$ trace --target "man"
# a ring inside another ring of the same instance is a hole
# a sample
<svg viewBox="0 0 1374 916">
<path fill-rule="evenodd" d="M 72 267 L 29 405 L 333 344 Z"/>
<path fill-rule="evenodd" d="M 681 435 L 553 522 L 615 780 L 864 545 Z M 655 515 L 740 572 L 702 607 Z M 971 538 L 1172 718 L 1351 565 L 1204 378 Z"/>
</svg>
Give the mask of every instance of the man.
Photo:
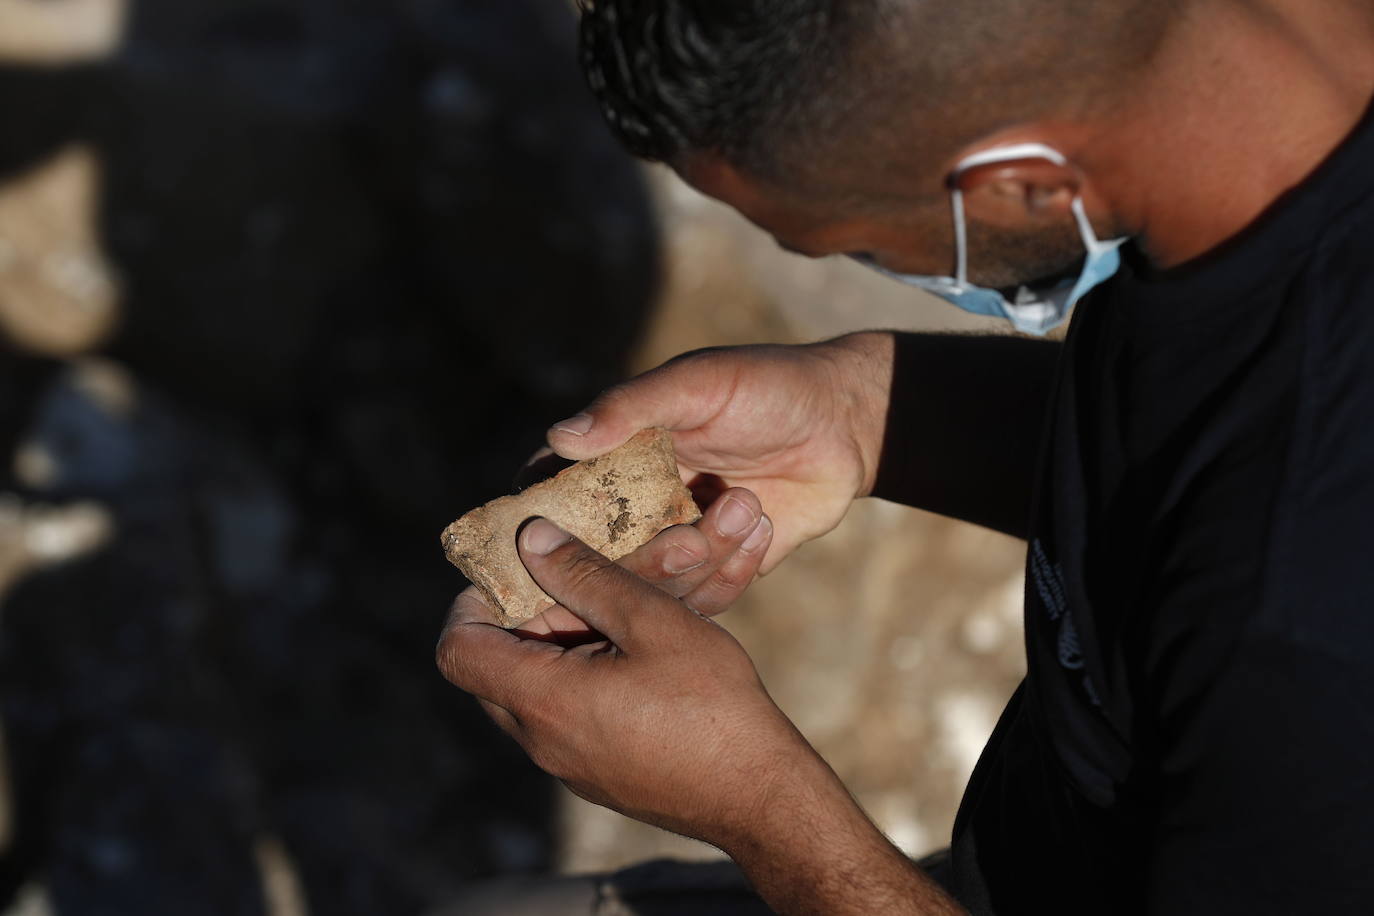
<svg viewBox="0 0 1374 916">
<path fill-rule="evenodd" d="M 987 3 L 598 1 L 584 10 L 584 62 L 612 126 L 637 154 L 665 161 L 696 187 L 734 206 L 787 247 L 814 256 L 848 254 L 1032 331 L 1045 331 L 1081 298 L 1067 342 L 862 334 L 814 346 L 716 351 L 688 356 L 613 390 L 548 435 L 555 451 L 578 460 L 602 453 L 645 425 L 673 428 L 684 468 L 753 491 L 773 528 L 762 571 L 837 523 L 852 499 L 875 494 L 989 525 L 1028 538 L 1027 675 L 984 753 L 956 822 L 948 894 L 896 852 L 768 699 L 738 644 L 690 610 L 717 611 L 750 566 L 711 528 L 663 535 L 727 575 L 708 598 L 664 571 L 662 542 L 618 568 L 542 520 L 527 525 L 519 543 L 530 573 L 563 604 L 551 630 L 580 619 L 607 641 L 571 649 L 498 631 L 472 594 L 461 596 L 438 652 L 446 676 L 477 696 L 536 761 L 586 798 L 720 846 L 773 909 L 786 913 L 1082 912 L 1342 912 L 1368 908 L 1374 812 L 1374 680 L 1374 272 L 1374 4 L 1364 0 L 999 0 Z"/>
</svg>

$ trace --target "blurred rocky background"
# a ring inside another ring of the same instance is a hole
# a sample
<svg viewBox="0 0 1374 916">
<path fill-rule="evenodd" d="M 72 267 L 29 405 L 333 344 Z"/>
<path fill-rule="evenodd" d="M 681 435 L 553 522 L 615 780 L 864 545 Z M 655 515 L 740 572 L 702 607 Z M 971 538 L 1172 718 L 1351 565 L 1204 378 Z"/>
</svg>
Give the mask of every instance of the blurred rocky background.
<svg viewBox="0 0 1374 916">
<path fill-rule="evenodd" d="M 709 859 L 714 851 L 580 803 L 551 783 L 433 671 L 432 646 L 449 599 L 462 583 L 437 550 L 437 531 L 463 511 L 500 493 L 547 427 L 618 378 L 700 345 L 807 340 L 859 328 L 987 329 L 944 305 L 843 263 L 801 261 L 659 169 L 641 169 L 614 147 L 576 73 L 572 12 L 559 0 L 0 0 L 0 652 L 3 790 L 0 794 L 0 912 L 11 914 L 423 914 L 470 880 L 500 873 L 609 868 L 657 855 Z M 963 783 L 1020 671 L 1021 546 L 1007 537 L 873 501 L 759 585 L 725 619 L 753 654 L 770 689 L 897 843 L 915 855 L 945 844 Z"/>
</svg>

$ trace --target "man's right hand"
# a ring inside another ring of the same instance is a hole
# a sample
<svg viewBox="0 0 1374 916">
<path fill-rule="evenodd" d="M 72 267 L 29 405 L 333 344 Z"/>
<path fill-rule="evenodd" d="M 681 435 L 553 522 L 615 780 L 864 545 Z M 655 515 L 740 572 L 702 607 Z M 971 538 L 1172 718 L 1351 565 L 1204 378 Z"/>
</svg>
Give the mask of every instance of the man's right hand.
<svg viewBox="0 0 1374 916">
<path fill-rule="evenodd" d="M 605 454 L 645 427 L 665 427 L 671 431 L 684 481 L 698 491 L 742 486 L 756 493 L 776 530 L 760 572 L 769 572 L 796 547 L 835 528 L 853 500 L 872 491 L 881 451 L 891 385 L 893 342 L 890 333 L 863 333 L 805 346 L 756 346 L 705 350 L 686 354 L 648 373 L 606 391 L 580 415 L 555 425 L 548 433 L 549 447 L 565 458 L 582 461 Z"/>
</svg>

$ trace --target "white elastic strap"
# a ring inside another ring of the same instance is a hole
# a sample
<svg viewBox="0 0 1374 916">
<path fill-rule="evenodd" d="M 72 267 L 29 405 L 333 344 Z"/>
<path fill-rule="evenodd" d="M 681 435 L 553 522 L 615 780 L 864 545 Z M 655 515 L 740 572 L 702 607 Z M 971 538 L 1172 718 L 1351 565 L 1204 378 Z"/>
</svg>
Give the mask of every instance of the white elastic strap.
<svg viewBox="0 0 1374 916">
<path fill-rule="evenodd" d="M 965 286 L 967 282 L 967 234 L 962 191 L 956 185 L 951 194 L 955 235 L 956 257 L 956 268 L 955 277 L 960 286 Z"/>
<path fill-rule="evenodd" d="M 1063 154 L 1051 147 L 1038 143 L 1024 143 L 1007 146 L 991 148 L 972 155 L 960 162 L 955 173 L 956 176 L 972 168 L 988 164 L 1025 159 L 1044 159 L 1061 166 L 1067 165 L 1068 161 Z"/>
<path fill-rule="evenodd" d="M 1076 195 L 1071 204 L 1072 210 L 1076 218 L 1085 249 L 1090 253 L 1096 250 L 1100 244 L 1099 240 L 1091 223 L 1087 216 L 1081 195 Z"/>
<path fill-rule="evenodd" d="M 1087 215 L 1081 196 L 1075 198 L 1072 207 L 1078 223 L 1085 247 L 1090 253 L 1104 249 L 1118 248 L 1127 242 L 1130 237 L 1126 236 L 1103 241 L 1097 237 L 1096 232 Z"/>
<path fill-rule="evenodd" d="M 1067 165 L 1067 159 L 1063 154 L 1051 147 L 1038 143 L 1024 143 L 989 149 L 973 155 L 960 162 L 952 177 L 956 182 L 951 193 L 956 245 L 956 279 L 961 286 L 967 286 L 967 230 L 962 192 L 957 183 L 958 176 L 970 169 L 987 164 L 1025 159 L 1040 158 L 1061 166 Z M 1080 222 L 1081 231 L 1086 220 L 1085 215 Z"/>
</svg>

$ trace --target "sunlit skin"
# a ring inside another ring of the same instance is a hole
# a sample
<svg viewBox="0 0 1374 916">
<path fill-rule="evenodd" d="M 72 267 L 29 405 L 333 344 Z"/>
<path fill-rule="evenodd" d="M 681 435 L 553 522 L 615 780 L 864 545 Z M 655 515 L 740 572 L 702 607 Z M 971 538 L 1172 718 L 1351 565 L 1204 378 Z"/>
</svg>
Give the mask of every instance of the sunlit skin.
<svg viewBox="0 0 1374 916">
<path fill-rule="evenodd" d="M 1251 223 L 1284 192 L 1299 183 L 1345 138 L 1368 105 L 1374 65 L 1367 41 L 1374 28 L 1374 4 L 1283 0 L 1267 4 L 1273 15 L 1243 16 L 1232 2 L 1200 3 L 1194 9 L 1195 28 L 1178 30 L 1150 70 L 1155 78 L 1119 99 L 1101 119 L 1090 125 L 1051 120 L 1006 127 L 933 163 L 915 161 L 874 173 L 859 148 L 834 183 L 854 203 L 828 203 L 804 192 L 756 180 L 718 156 L 700 152 L 675 165 L 680 175 L 698 190 L 732 206 L 789 250 L 812 257 L 867 252 L 889 269 L 904 273 L 947 275 L 952 271 L 955 249 L 946 182 L 962 159 L 980 150 L 1030 141 L 1052 146 L 1071 160 L 1066 168 L 1040 159 L 998 164 L 966 172 L 960 180 L 971 230 L 970 272 L 974 281 L 998 287 L 1039 278 L 986 243 L 1001 238 L 1048 239 L 1061 269 L 1071 266 L 1083 252 L 1069 207 L 1078 193 L 1100 238 L 1132 235 L 1157 268 L 1170 269 L 1210 251 Z"/>
<path fill-rule="evenodd" d="M 720 157 L 701 152 L 673 165 L 690 184 L 736 208 L 785 247 L 815 257 L 865 252 L 896 272 L 949 275 L 954 259 L 946 183 L 956 164 L 971 152 L 1012 143 L 1039 142 L 1065 154 L 1068 167 L 1032 159 L 981 169 L 963 176 L 971 231 L 970 271 L 975 282 L 1001 286 L 1077 260 L 1083 254 L 1069 207 L 1078 194 L 1100 238 L 1131 235 L 1154 266 L 1164 270 L 1194 260 L 1240 232 L 1320 164 L 1360 121 L 1374 91 L 1374 4 L 1349 0 L 1200 0 L 1189 5 L 1146 74 L 1087 124 L 1064 120 L 991 126 L 976 143 L 946 150 L 936 162 L 887 163 L 881 172 L 869 168 L 861 137 L 833 178 L 836 195 L 813 195 L 755 180 Z M 957 912 L 959 908 L 883 838 L 826 766 L 767 696 L 742 648 L 678 598 L 695 587 L 662 569 L 666 539 L 617 566 L 537 522 L 522 537 L 521 554 L 533 577 L 563 605 L 539 624 L 541 640 L 500 631 L 475 592 L 460 596 L 438 650 L 439 667 L 454 684 L 475 694 L 538 764 L 593 801 L 718 845 L 735 859 L 770 906 L 780 913 L 905 914 Z M 728 566 L 727 584 L 715 589 L 703 613 L 724 611 L 757 571 L 772 569 L 800 544 L 835 527 L 853 501 L 872 490 L 891 392 L 892 335 L 872 332 L 812 346 L 744 348 L 690 355 L 611 390 L 577 416 L 550 429 L 547 441 L 560 455 L 579 460 L 602 455 L 645 426 L 672 428 L 684 478 L 710 477 L 752 493 L 772 524 L 767 548 L 740 559 L 738 543 L 711 531 L 711 512 L 696 535 L 670 531 L 662 538 L 690 540 L 706 559 L 690 575 L 696 579 Z M 595 642 L 566 650 L 546 637 L 573 629 Z M 995 430 L 932 430 L 932 443 L 953 436 L 997 438 Z M 912 124 L 940 123 L 917 111 Z"/>
<path fill-rule="evenodd" d="M 954 273 L 955 251 L 950 193 L 947 178 L 956 162 L 938 176 L 900 180 L 860 191 L 865 196 L 837 204 L 753 180 L 719 157 L 700 152 L 679 164 L 680 176 L 702 193 L 727 203 L 770 235 L 786 250 L 812 259 L 836 255 L 863 255 L 891 271 L 910 274 L 947 275 Z M 1083 187 L 1079 171 L 1044 160 L 1030 159 L 975 168 L 960 174 L 958 184 L 964 192 L 972 223 L 970 266 L 973 281 L 992 286 L 1006 286 L 1067 270 L 1083 255 L 1083 249 L 1070 208 L 1076 193 L 1093 194 Z M 1031 242 L 1043 254 L 1034 265 L 1008 263 L 1008 237 L 1012 235 Z"/>
</svg>

